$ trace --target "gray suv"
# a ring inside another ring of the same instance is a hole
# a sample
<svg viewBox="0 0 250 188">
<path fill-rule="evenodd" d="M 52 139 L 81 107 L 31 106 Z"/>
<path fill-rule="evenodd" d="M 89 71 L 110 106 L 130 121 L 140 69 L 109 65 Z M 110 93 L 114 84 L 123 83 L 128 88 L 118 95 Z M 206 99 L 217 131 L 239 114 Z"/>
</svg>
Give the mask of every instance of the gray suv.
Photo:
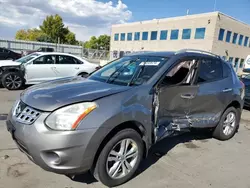
<svg viewBox="0 0 250 188">
<path fill-rule="evenodd" d="M 9 114 L 7 122 L 7 128 L 19 148 L 35 163 L 44 169 L 55 173 L 73 175 L 89 171 L 100 181 L 107 186 L 116 186 L 122 184 L 131 179 L 143 158 L 147 156 L 148 149 L 161 139 L 195 128 L 208 128 L 213 130 L 212 135 L 219 140 L 227 140 L 233 137 L 238 130 L 244 99 L 244 85 L 238 78 L 230 64 L 226 63 L 219 57 L 211 53 L 194 50 L 183 50 L 176 52 L 152 52 L 132 54 L 125 56 L 110 63 L 93 73 L 86 78 L 78 77 L 65 78 L 43 83 L 29 88 L 22 93 Z"/>
</svg>

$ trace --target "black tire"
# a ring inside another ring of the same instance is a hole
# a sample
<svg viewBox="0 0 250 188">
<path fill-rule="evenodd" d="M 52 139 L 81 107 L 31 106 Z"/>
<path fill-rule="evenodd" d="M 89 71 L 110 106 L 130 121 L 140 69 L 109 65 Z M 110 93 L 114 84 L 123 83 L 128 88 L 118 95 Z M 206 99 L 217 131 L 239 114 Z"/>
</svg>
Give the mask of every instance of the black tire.
<svg viewBox="0 0 250 188">
<path fill-rule="evenodd" d="M 85 72 L 81 73 L 77 76 L 80 76 L 84 78 L 88 77 L 89 74 Z"/>
<path fill-rule="evenodd" d="M 2 78 L 2 83 L 3 87 L 4 87 L 9 90 L 18 90 L 22 88 L 24 83 L 24 79 L 22 75 L 20 73 L 16 72 L 7 72 L 9 73 L 5 73 Z M 12 82 L 10 85 L 10 79 L 15 80 L 15 82 Z"/>
<path fill-rule="evenodd" d="M 223 141 L 231 139 L 235 134 L 237 131 L 239 127 L 240 118 L 240 114 L 239 110 L 238 110 L 233 107 L 229 107 L 229 108 L 225 110 L 225 111 L 221 117 L 219 124 L 217 126 L 213 132 L 213 137 L 219 140 Z M 224 122 L 226 118 L 229 113 L 234 113 L 235 115 L 235 125 L 231 133 L 227 135 L 223 132 L 224 126 L 223 128 Z"/>
<path fill-rule="evenodd" d="M 94 177 L 105 185 L 109 187 L 112 187 L 120 185 L 126 182 L 131 179 L 138 168 L 143 156 L 143 151 L 144 147 L 143 146 L 143 142 L 141 136 L 135 130 L 131 129 L 126 129 L 119 132 L 114 136 L 111 139 L 104 147 L 100 154 L 98 159 L 93 173 Z M 107 159 L 111 150 L 121 141 L 125 139 L 132 139 L 137 145 L 138 150 L 138 154 L 137 159 L 134 166 L 129 173 L 125 176 L 118 179 L 113 179 L 115 178 L 110 177 L 106 169 L 106 165 Z"/>
</svg>

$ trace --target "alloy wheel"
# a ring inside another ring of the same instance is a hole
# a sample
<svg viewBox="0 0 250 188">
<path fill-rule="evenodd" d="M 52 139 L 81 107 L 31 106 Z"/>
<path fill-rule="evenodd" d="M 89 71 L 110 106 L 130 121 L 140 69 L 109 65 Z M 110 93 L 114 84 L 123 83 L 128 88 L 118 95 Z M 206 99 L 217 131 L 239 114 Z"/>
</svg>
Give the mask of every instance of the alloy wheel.
<svg viewBox="0 0 250 188">
<path fill-rule="evenodd" d="M 15 75 L 11 75 L 7 76 L 5 82 L 7 87 L 11 89 L 15 89 L 20 88 L 20 87 L 22 84 L 22 80 L 20 76 L 13 74 Z"/>
<path fill-rule="evenodd" d="M 229 112 L 225 119 L 223 123 L 223 133 L 227 136 L 231 134 L 234 130 L 236 125 L 236 114 L 233 112 Z"/>
<path fill-rule="evenodd" d="M 106 163 L 106 169 L 109 176 L 113 179 L 119 179 L 124 177 L 128 174 L 129 174 L 136 164 L 138 157 L 138 147 L 135 141 L 129 138 L 128 139 L 124 139 L 120 141 L 113 147 L 108 156 Z"/>
</svg>

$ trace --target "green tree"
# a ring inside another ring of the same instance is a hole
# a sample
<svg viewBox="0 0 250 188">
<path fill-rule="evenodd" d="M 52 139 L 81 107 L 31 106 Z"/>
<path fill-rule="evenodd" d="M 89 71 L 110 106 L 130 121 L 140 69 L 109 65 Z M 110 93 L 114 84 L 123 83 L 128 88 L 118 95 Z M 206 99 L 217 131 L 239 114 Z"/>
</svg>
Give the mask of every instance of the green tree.
<svg viewBox="0 0 250 188">
<path fill-rule="evenodd" d="M 24 29 L 17 31 L 15 38 L 19 40 L 37 41 L 39 41 L 38 39 L 45 36 L 45 35 L 41 30 L 37 29 L 33 29 L 23 30 Z"/>
<path fill-rule="evenodd" d="M 15 39 L 20 40 L 27 40 L 27 35 L 28 37 L 27 31 L 23 29 L 19 30 L 16 32 Z"/>
<path fill-rule="evenodd" d="M 94 49 L 96 49 L 109 50 L 110 44 L 110 36 L 106 35 L 101 35 L 97 38 L 94 36 L 91 37 L 90 40 L 85 42 L 84 45 L 85 48 Z"/>
</svg>

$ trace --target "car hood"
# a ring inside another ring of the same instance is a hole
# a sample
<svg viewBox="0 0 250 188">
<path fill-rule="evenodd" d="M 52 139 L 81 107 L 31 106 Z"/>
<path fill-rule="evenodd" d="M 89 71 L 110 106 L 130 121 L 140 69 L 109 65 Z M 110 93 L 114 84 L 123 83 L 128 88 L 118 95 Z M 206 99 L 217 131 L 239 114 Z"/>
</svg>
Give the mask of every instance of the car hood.
<svg viewBox="0 0 250 188">
<path fill-rule="evenodd" d="M 46 82 L 33 86 L 25 90 L 21 95 L 21 100 L 28 105 L 36 109 L 44 111 L 52 111 L 58 108 L 74 103 L 91 101 L 107 96 L 111 95 L 128 90 L 131 87 L 109 84 L 105 83 L 82 78 L 83 77 L 71 77 L 69 78 L 59 79 L 54 81 Z"/>
<path fill-rule="evenodd" d="M 0 60 L 0 64 L 1 68 L 3 66 L 14 66 L 22 64 L 21 63 L 11 60 Z"/>
</svg>

